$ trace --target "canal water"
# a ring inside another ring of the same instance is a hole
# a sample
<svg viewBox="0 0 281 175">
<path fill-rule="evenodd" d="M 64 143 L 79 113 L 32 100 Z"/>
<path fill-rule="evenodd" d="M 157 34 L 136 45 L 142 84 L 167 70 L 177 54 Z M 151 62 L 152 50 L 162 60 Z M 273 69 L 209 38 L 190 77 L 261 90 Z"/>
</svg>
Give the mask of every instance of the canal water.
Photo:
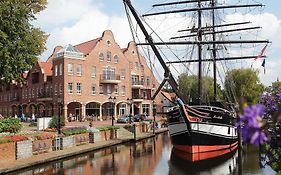
<svg viewBox="0 0 281 175">
<path fill-rule="evenodd" d="M 207 162 L 201 165 L 191 165 L 186 161 L 179 157 L 184 157 L 184 155 L 172 150 L 172 145 L 171 145 L 168 133 L 164 133 L 156 136 L 156 137 L 140 141 L 136 143 L 129 143 L 124 145 L 120 145 L 80 155 L 66 159 L 23 170 L 19 172 L 10 173 L 14 175 L 49 175 L 53 174 L 70 175 L 187 175 L 191 174 L 204 175 L 212 175 L 243 174 L 250 175 L 271 174 L 271 172 L 267 170 L 259 168 L 259 163 L 257 151 L 256 149 L 248 149 L 247 153 L 243 154 L 242 164 L 238 164 L 238 152 L 226 158 L 217 161 Z"/>
</svg>

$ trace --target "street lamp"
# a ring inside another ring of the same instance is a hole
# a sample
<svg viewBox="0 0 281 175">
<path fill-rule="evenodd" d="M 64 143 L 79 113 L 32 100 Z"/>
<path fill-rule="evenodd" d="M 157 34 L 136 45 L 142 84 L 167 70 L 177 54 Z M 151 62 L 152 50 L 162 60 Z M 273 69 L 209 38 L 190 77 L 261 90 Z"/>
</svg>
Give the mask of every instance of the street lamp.
<svg viewBox="0 0 281 175">
<path fill-rule="evenodd" d="M 132 99 L 128 98 L 127 97 L 127 102 L 129 106 L 129 121 L 130 125 L 132 121 L 131 118 L 131 111 Z"/>
<path fill-rule="evenodd" d="M 109 103 L 110 102 L 112 106 L 111 117 L 112 122 L 112 126 L 114 126 L 114 109 L 116 101 L 116 97 L 112 98 L 110 95 L 109 99 Z"/>
<path fill-rule="evenodd" d="M 58 96 L 58 133 L 60 136 L 61 132 L 61 106 L 62 100 L 60 96 Z"/>
<path fill-rule="evenodd" d="M 153 134 L 155 134 L 155 128 L 156 124 L 155 126 L 156 121 L 155 123 L 156 109 L 156 105 L 155 107 L 156 103 L 154 99 L 153 102 Z"/>
</svg>

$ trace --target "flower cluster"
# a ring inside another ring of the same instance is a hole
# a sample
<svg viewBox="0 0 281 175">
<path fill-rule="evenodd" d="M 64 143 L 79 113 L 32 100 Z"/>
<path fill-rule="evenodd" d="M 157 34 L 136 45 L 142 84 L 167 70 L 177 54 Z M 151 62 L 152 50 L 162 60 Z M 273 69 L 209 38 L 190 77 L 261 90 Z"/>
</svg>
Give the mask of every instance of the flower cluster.
<svg viewBox="0 0 281 175">
<path fill-rule="evenodd" d="M 240 118 L 240 122 L 238 124 L 239 127 L 240 125 L 242 137 L 244 142 L 249 142 L 255 145 L 257 145 L 265 143 L 268 139 L 265 133 L 262 129 L 264 125 L 262 118 L 264 116 L 265 112 L 265 106 L 260 104 L 258 104 L 253 106 L 247 107 L 244 108 L 244 116 L 243 114 Z"/>
<path fill-rule="evenodd" d="M 260 103 L 266 106 L 266 111 L 265 109 L 266 115 L 267 117 L 271 118 L 272 115 L 277 111 L 281 109 L 281 88 L 276 88 L 270 87 L 263 93 L 260 99 Z"/>
</svg>

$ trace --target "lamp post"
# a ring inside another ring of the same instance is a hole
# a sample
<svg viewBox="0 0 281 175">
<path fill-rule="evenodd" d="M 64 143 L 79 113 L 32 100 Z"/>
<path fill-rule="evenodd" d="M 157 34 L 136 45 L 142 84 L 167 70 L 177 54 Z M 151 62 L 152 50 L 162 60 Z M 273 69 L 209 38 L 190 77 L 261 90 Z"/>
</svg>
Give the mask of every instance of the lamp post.
<svg viewBox="0 0 281 175">
<path fill-rule="evenodd" d="M 62 100 L 60 96 L 58 98 L 58 133 L 60 136 L 61 132 L 61 106 Z"/>
<path fill-rule="evenodd" d="M 156 112 L 156 105 L 155 107 L 156 103 L 154 99 L 153 102 L 153 134 L 155 134 L 155 128 L 156 124 L 155 126 L 156 122 L 155 120 Z"/>
<path fill-rule="evenodd" d="M 114 126 L 114 112 L 116 100 L 116 97 L 112 98 L 110 95 L 109 100 L 110 104 L 111 102 L 112 107 L 111 116 L 112 126 Z"/>
<path fill-rule="evenodd" d="M 127 103 L 129 106 L 129 121 L 130 125 L 132 121 L 131 118 L 131 111 L 132 99 L 128 98 L 127 99 Z"/>
</svg>

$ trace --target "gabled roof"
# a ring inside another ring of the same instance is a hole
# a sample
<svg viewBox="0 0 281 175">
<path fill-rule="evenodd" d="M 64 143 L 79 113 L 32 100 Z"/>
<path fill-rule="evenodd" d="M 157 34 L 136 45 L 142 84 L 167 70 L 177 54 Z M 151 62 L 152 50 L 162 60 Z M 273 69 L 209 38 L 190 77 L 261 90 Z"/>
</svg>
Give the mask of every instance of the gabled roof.
<svg viewBox="0 0 281 175">
<path fill-rule="evenodd" d="M 45 76 L 52 76 L 52 62 L 38 62 L 39 65 L 41 69 L 43 69 L 44 72 L 43 72 Z"/>
<path fill-rule="evenodd" d="M 85 55 L 87 55 L 94 49 L 97 44 L 102 38 L 103 37 L 99 37 L 99 38 L 84 42 L 74 46 L 76 48 Z"/>
</svg>

